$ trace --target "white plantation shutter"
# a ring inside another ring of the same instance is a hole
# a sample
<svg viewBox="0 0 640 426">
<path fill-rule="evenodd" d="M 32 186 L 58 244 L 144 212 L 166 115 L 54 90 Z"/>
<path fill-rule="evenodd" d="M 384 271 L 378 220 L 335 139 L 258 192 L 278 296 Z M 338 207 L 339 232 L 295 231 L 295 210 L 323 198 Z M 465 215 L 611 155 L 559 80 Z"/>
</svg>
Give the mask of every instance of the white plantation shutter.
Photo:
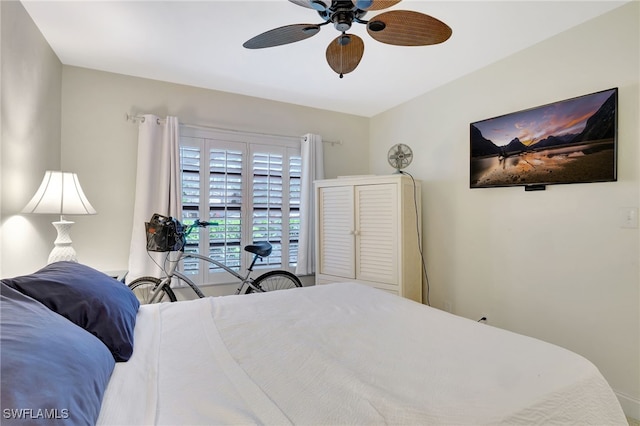
<svg viewBox="0 0 640 426">
<path fill-rule="evenodd" d="M 201 167 L 200 157 L 201 153 L 201 145 L 195 145 L 189 146 L 181 144 L 180 149 L 180 153 L 182 193 L 182 215 L 183 221 L 188 218 L 194 220 L 198 218 L 198 211 L 200 203 L 201 193 L 201 175 L 200 171 Z M 199 233 L 193 233 L 186 239 L 185 251 L 199 253 Z M 199 262 L 192 260 L 186 260 L 183 265 L 183 271 L 188 275 L 192 275 L 199 274 Z"/>
<path fill-rule="evenodd" d="M 181 147 L 183 198 L 183 221 L 188 224 L 197 219 L 215 222 L 215 226 L 203 229 L 188 238 L 187 250 L 199 252 L 243 273 L 253 257 L 242 250 L 245 245 L 260 241 L 269 241 L 273 246 L 272 255 L 254 265 L 255 269 L 283 269 L 294 270 L 297 258 L 297 242 L 299 226 L 300 174 L 301 161 L 299 143 L 294 139 L 275 140 L 271 137 L 238 133 L 229 134 L 212 130 L 192 129 L 187 128 L 182 132 Z M 233 282 L 233 277 L 210 263 L 195 261 L 183 267 L 198 284 Z"/>
<path fill-rule="evenodd" d="M 209 228 L 209 256 L 218 261 L 236 270 L 240 270 L 242 252 L 241 248 L 243 240 L 241 232 L 242 228 L 243 202 L 243 151 L 236 149 L 209 148 L 208 185 L 209 185 L 208 200 L 209 221 L 215 222 L 219 225 Z M 210 273 L 220 269 L 209 263 Z"/>
<path fill-rule="evenodd" d="M 298 245 L 300 230 L 300 211 L 301 189 L 301 169 L 302 161 L 300 155 L 289 155 L 289 218 L 289 256 L 288 263 L 291 268 L 295 268 L 297 264 Z"/>
<path fill-rule="evenodd" d="M 253 156 L 252 168 L 253 178 L 252 241 L 269 241 L 273 247 L 272 254 L 267 258 L 263 260 L 263 264 L 279 267 L 282 263 L 283 242 L 283 155 L 255 152 Z"/>
</svg>

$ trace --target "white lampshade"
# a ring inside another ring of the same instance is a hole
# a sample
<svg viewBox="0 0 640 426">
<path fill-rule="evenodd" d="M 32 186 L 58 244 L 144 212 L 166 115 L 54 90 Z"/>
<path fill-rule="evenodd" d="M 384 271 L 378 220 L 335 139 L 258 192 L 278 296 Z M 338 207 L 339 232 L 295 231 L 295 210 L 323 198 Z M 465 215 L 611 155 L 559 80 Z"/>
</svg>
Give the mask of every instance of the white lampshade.
<svg viewBox="0 0 640 426">
<path fill-rule="evenodd" d="M 21 212 L 25 213 L 48 214 L 73 215 L 79 215 L 96 214 L 95 210 L 88 200 L 83 192 L 76 174 L 74 173 L 57 171 L 46 171 L 45 175 L 39 188 L 33 197 Z"/>
<path fill-rule="evenodd" d="M 83 192 L 76 174 L 68 172 L 54 171 L 46 171 L 40 187 L 32 198 L 22 211 L 24 213 L 47 214 L 60 214 L 60 220 L 52 223 L 59 234 L 54 242 L 54 247 L 49 256 L 48 263 L 60 261 L 70 261 L 77 262 L 76 253 L 72 246 L 70 231 L 74 222 L 65 220 L 62 215 L 87 215 L 96 214 L 96 210 L 91 205 Z"/>
</svg>

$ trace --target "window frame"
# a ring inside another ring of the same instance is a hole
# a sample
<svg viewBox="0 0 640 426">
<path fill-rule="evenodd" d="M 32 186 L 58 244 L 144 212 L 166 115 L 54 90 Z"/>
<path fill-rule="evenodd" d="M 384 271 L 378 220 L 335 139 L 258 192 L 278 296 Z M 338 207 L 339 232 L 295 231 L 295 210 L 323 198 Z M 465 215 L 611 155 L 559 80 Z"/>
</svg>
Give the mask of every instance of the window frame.
<svg viewBox="0 0 640 426">
<path fill-rule="evenodd" d="M 290 160 L 292 156 L 301 157 L 301 145 L 300 138 L 285 136 L 270 135 L 238 131 L 232 131 L 204 128 L 195 126 L 181 125 L 179 146 L 197 147 L 200 151 L 200 193 L 198 209 L 201 215 L 208 214 L 203 220 L 208 219 L 209 205 L 208 177 L 209 155 L 209 147 L 237 150 L 242 153 L 242 196 L 241 221 L 241 240 L 240 244 L 241 254 L 239 274 L 244 275 L 253 255 L 244 251 L 243 247 L 253 242 L 253 197 L 251 197 L 253 181 L 253 153 L 282 155 L 283 167 L 283 184 L 287 176 L 286 191 L 284 186 L 282 191 L 282 211 L 289 214 L 290 200 L 289 176 Z M 226 272 L 210 272 L 208 262 L 198 261 L 198 274 L 189 275 L 199 285 L 218 285 L 235 283 L 236 279 Z M 283 263 L 271 267 L 263 266 L 258 262 L 254 268 L 254 276 L 270 270 L 282 269 L 294 272 L 295 266 L 290 264 L 290 230 L 288 226 L 285 230 L 283 217 L 282 242 L 283 252 L 287 254 L 282 256 Z M 199 254 L 209 256 L 209 244 L 202 241 L 209 241 L 208 229 L 199 227 Z M 180 166 L 181 204 L 181 217 L 184 210 L 182 204 L 182 162 Z"/>
</svg>

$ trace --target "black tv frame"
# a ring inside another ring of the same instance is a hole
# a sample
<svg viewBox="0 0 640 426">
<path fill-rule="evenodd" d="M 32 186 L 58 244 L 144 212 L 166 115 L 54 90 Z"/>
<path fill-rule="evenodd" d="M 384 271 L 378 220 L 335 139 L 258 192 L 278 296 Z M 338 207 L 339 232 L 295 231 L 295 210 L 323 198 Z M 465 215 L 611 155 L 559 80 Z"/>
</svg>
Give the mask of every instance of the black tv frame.
<svg viewBox="0 0 640 426">
<path fill-rule="evenodd" d="M 470 188 L 482 188 L 524 186 L 527 191 L 544 190 L 546 185 L 603 182 L 613 182 L 617 180 L 618 121 L 618 89 L 617 87 L 470 123 Z"/>
</svg>

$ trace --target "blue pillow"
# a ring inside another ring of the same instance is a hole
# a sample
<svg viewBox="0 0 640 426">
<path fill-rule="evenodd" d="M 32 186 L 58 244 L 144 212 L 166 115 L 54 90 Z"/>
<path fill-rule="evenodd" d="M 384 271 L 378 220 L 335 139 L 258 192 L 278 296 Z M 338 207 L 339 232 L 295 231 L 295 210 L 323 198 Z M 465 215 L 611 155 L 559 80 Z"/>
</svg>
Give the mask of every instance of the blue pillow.
<svg viewBox="0 0 640 426">
<path fill-rule="evenodd" d="M 2 284 L 0 294 L 0 310 L 2 314 L 0 329 L 0 345 L 2 349 L 0 357 L 0 392 L 2 424 L 64 423 L 75 425 L 94 425 L 98 418 L 104 393 L 115 365 L 113 357 L 104 344 L 94 336 L 31 298 Z"/>
<path fill-rule="evenodd" d="M 99 271 L 78 263 L 65 261 L 51 264 L 32 274 L 8 279 L 2 279 L 2 282 L 40 302 L 50 309 L 58 313 L 97 337 L 108 347 L 116 361 L 127 361 L 133 352 L 133 334 L 139 302 L 131 290 L 123 283 Z"/>
</svg>

